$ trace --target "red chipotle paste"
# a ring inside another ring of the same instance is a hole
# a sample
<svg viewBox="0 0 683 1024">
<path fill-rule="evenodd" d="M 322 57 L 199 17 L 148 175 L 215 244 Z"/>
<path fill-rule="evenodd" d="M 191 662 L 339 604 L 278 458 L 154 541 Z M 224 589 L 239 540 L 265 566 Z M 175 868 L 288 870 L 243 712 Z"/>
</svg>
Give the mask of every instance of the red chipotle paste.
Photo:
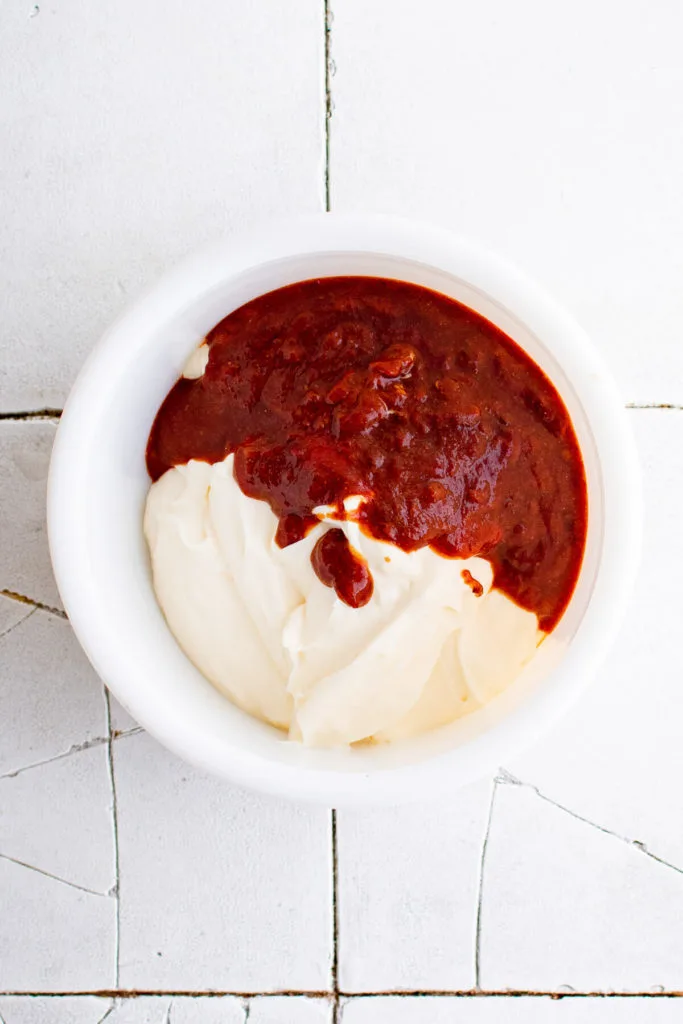
<svg viewBox="0 0 683 1024">
<path fill-rule="evenodd" d="M 235 452 L 235 478 L 245 494 L 268 502 L 279 520 L 276 541 L 283 547 L 300 540 L 317 520 L 314 508 L 333 505 L 344 519 L 343 497 L 362 495 L 366 500 L 352 516 L 373 537 L 411 551 L 427 545 L 448 557 L 484 556 L 493 566 L 495 587 L 538 616 L 541 630 L 551 631 L 571 597 L 583 556 L 587 516 L 585 475 L 579 447 L 566 408 L 546 375 L 513 341 L 480 315 L 441 294 L 404 282 L 368 277 L 341 277 L 306 281 L 263 295 L 230 314 L 208 334 L 209 362 L 202 378 L 178 380 L 158 411 L 147 446 L 147 466 L 153 481 L 171 467 L 196 459 L 214 463 Z M 338 529 L 327 532 L 313 549 L 312 562 L 318 577 L 354 608 L 371 600 L 373 585 L 369 570 Z"/>
</svg>

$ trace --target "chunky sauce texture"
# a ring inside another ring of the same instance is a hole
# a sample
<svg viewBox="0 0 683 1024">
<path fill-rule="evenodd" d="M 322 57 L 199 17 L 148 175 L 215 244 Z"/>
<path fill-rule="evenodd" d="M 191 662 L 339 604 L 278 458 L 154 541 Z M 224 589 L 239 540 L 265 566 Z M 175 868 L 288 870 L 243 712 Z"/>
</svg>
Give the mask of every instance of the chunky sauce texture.
<svg viewBox="0 0 683 1024">
<path fill-rule="evenodd" d="M 209 362 L 202 378 L 178 380 L 159 410 L 148 441 L 147 466 L 153 481 L 173 466 L 195 459 L 214 463 L 235 452 L 235 476 L 244 494 L 267 501 L 280 521 L 275 539 L 283 547 L 300 540 L 317 521 L 316 507 L 333 505 L 339 519 L 354 518 L 369 535 L 409 551 L 428 545 L 443 556 L 462 558 L 479 555 L 492 562 L 495 586 L 538 617 L 541 630 L 552 630 L 571 597 L 583 556 L 587 518 L 586 482 L 581 454 L 568 413 L 554 387 L 537 365 L 509 338 L 480 315 L 449 298 L 413 284 L 370 277 L 340 277 L 306 281 L 263 295 L 230 314 L 208 334 Z M 359 607 L 372 598 L 372 579 L 367 567 L 349 546 L 341 530 L 330 530 L 316 545 L 311 558 L 317 575 L 351 606 Z M 355 494 L 366 499 L 355 512 L 344 512 L 343 499 Z"/>
</svg>

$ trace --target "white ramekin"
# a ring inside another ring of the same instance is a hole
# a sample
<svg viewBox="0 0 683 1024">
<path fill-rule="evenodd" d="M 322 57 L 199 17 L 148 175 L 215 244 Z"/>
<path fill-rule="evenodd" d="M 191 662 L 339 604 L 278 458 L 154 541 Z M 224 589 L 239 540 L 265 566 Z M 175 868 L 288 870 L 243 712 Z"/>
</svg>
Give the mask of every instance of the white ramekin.
<svg viewBox="0 0 683 1024">
<path fill-rule="evenodd" d="M 71 393 L 58 430 L 49 476 L 48 517 L 51 553 L 58 585 L 74 630 L 97 672 L 131 714 L 152 734 L 185 759 L 236 782 L 273 793 L 335 805 L 401 801 L 441 795 L 496 768 L 510 754 L 546 729 L 590 680 L 612 640 L 632 584 L 640 541 L 640 483 L 633 443 L 616 387 L 585 334 L 562 309 L 518 271 L 475 245 L 438 228 L 387 217 L 324 215 L 271 224 L 225 240 L 186 259 L 143 295 L 115 323 L 92 352 Z M 583 452 L 589 485 L 589 523 L 586 555 L 575 594 L 560 624 L 517 683 L 485 708 L 434 733 L 395 745 L 347 751 L 308 750 L 287 741 L 277 731 L 248 717 L 222 696 L 190 664 L 171 635 L 155 600 L 141 524 L 148 481 L 144 462 L 145 445 L 155 413 L 191 350 L 215 323 L 251 298 L 294 281 L 339 274 L 389 276 L 428 286 L 456 298 L 490 319 L 518 342 L 551 377 L 570 411 Z"/>
</svg>

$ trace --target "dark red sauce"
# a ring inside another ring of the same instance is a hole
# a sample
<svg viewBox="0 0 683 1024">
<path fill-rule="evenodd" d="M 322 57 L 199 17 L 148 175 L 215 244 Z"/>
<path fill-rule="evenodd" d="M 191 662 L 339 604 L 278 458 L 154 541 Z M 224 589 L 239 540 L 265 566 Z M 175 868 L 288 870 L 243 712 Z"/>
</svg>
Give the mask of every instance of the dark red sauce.
<svg viewBox="0 0 683 1024">
<path fill-rule="evenodd" d="M 195 459 L 216 462 L 235 452 L 235 477 L 245 494 L 268 502 L 279 519 L 276 540 L 282 547 L 300 540 L 317 520 L 315 507 L 333 504 L 344 519 L 343 497 L 362 495 L 368 499 L 353 516 L 368 534 L 408 551 L 429 545 L 442 555 L 463 558 L 481 554 L 493 564 L 495 586 L 538 616 L 542 630 L 552 630 L 571 596 L 582 561 L 587 521 L 586 485 L 582 458 L 568 412 L 547 376 L 514 342 L 481 316 L 441 294 L 407 283 L 364 276 L 310 280 L 259 297 L 228 316 L 207 335 L 211 353 L 204 376 L 196 380 L 180 379 L 163 402 L 152 428 L 147 449 L 147 468 L 154 481 L 170 467 Z M 333 529 L 315 546 L 312 558 L 317 575 L 355 608 L 371 599 L 372 581 L 368 568 Z"/>
</svg>

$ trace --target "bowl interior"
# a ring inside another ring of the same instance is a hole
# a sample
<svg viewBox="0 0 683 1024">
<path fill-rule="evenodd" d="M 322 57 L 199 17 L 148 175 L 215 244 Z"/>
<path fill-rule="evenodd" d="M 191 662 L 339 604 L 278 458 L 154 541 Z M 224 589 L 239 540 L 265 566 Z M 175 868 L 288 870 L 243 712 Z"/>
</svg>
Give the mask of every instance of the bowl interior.
<svg viewBox="0 0 683 1024">
<path fill-rule="evenodd" d="M 66 409 L 56 445 L 50 483 L 50 537 L 58 583 L 80 641 L 105 682 L 142 725 L 182 756 L 216 772 L 266 789 L 333 802 L 416 795 L 436 763 L 448 764 L 447 785 L 470 780 L 539 728 L 540 718 L 558 710 L 582 670 L 580 634 L 586 651 L 595 640 L 595 624 L 586 623 L 605 554 L 605 459 L 594 431 L 598 400 L 604 401 L 604 388 L 586 373 L 582 352 L 572 350 L 572 330 L 541 304 L 516 301 L 515 281 L 500 287 L 477 268 L 463 275 L 421 259 L 362 249 L 332 252 L 321 247 L 232 271 L 219 266 L 208 276 L 190 267 L 156 287 L 115 324 L 85 368 Z M 148 483 L 144 459 L 146 441 L 155 413 L 190 353 L 213 325 L 243 303 L 272 289 L 301 280 L 343 274 L 362 274 L 397 278 L 426 286 L 458 299 L 496 324 L 526 350 L 553 381 L 569 410 L 582 449 L 588 481 L 589 507 L 587 548 L 578 585 L 562 620 L 516 683 L 488 706 L 436 732 L 392 745 L 346 750 L 308 750 L 286 741 L 280 732 L 245 715 L 212 687 L 184 656 L 167 627 L 155 599 L 141 524 Z"/>
</svg>

